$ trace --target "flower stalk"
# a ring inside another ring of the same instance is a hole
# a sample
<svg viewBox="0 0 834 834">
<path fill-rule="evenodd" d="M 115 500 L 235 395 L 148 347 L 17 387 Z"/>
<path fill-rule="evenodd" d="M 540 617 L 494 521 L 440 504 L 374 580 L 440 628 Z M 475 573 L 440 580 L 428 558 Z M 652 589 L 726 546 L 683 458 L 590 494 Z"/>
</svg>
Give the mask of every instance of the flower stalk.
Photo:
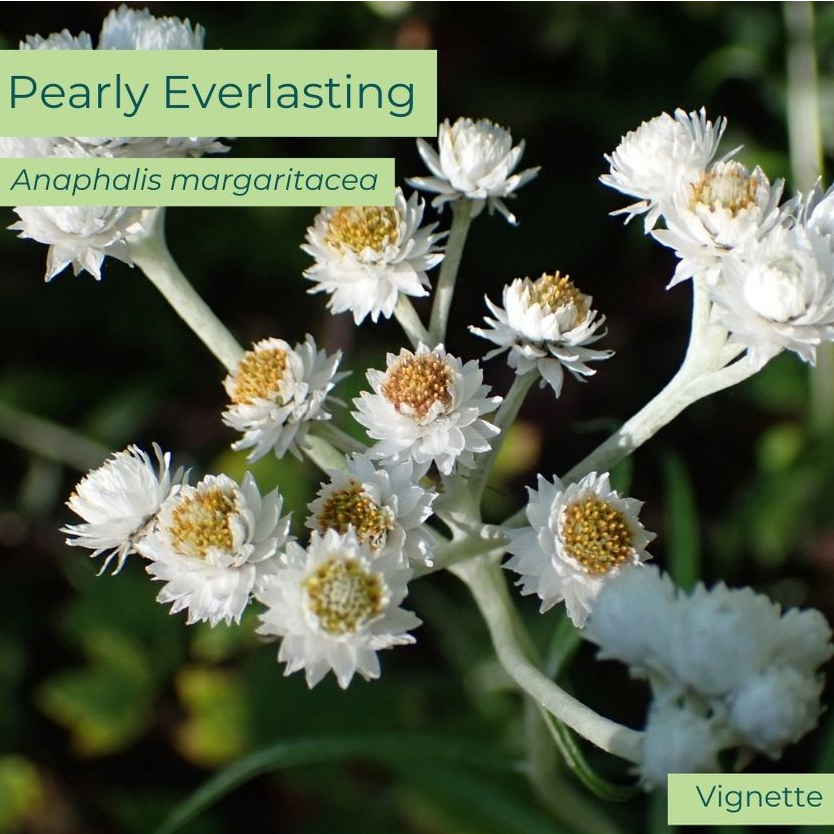
<svg viewBox="0 0 834 834">
<path fill-rule="evenodd" d="M 485 620 L 499 661 L 516 685 L 566 725 L 603 750 L 631 762 L 639 762 L 642 733 L 619 724 L 598 714 L 566 692 L 551 680 L 530 660 L 527 652 L 520 642 L 514 620 L 514 610 L 500 566 L 479 557 L 455 566 L 449 569 L 468 586 Z"/>
<path fill-rule="evenodd" d="M 241 346 L 230 332 L 198 294 L 178 267 L 167 247 L 164 228 L 164 209 L 156 209 L 149 213 L 151 218 L 146 232 L 131 239 L 130 247 L 133 260 L 174 309 L 229 372 L 234 371 L 243 353 Z"/>
<path fill-rule="evenodd" d="M 448 240 L 435 291 L 429 330 L 429 337 L 432 347 L 444 341 L 458 272 L 465 244 L 472 218 L 472 203 L 465 199 L 458 199 L 452 203 L 452 222 Z"/>
</svg>

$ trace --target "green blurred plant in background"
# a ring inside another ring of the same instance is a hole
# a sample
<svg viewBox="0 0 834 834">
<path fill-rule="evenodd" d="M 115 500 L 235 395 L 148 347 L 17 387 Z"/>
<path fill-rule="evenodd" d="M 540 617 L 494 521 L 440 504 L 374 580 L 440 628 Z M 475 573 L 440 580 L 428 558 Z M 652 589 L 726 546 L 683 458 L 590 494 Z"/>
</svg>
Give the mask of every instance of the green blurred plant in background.
<svg viewBox="0 0 834 834">
<path fill-rule="evenodd" d="M 212 799 L 239 785 L 224 801 L 183 824 L 182 832 L 494 832 L 665 832 L 664 799 L 611 793 L 615 806 L 592 799 L 554 752 L 535 711 L 525 710 L 494 657 L 476 607 L 450 576 L 413 584 L 409 601 L 425 622 L 418 647 L 386 657 L 385 682 L 338 691 L 331 680 L 308 692 L 302 680 L 281 677 L 272 646 L 260 646 L 249 627 L 186 627 L 157 604 L 141 565 L 129 563 L 116 581 L 95 580 L 93 564 L 64 546 L 57 528 L 70 519 L 62 503 L 81 472 L 132 440 L 185 450 L 197 467 L 241 478 L 248 467 L 217 418 L 224 400 L 214 363 L 139 274 L 111 260 L 102 284 L 64 274 L 47 287 L 40 282 L 43 250 L 0 234 L 3 361 L 0 377 L 0 445 L 5 466 L 0 488 L 0 538 L 5 582 L 0 583 L 0 688 L 5 706 L 0 730 L 0 832 L 150 832 L 218 767 L 238 761 L 216 778 Z M 726 147 L 745 144 L 738 158 L 807 188 L 809 159 L 788 127 L 791 83 L 808 87 L 808 38 L 819 57 L 820 124 L 824 157 L 834 148 L 834 7 L 818 3 L 804 20 L 776 4 L 460 4 L 456 3 L 242 4 L 159 3 L 153 12 L 197 19 L 207 27 L 209 48 L 438 48 L 440 67 L 440 116 L 487 115 L 527 139 L 527 156 L 545 167 L 524 190 L 519 230 L 487 217 L 472 227 L 451 322 L 451 351 L 480 356 L 484 344 L 464 330 L 513 277 L 561 267 L 576 277 L 608 317 L 608 345 L 618 350 L 588 386 L 568 385 L 560 399 L 534 389 L 502 448 L 484 499 L 489 519 L 497 521 L 517 508 L 533 472 L 565 472 L 667 382 L 683 353 L 688 306 L 685 294 L 662 291 L 675 262 L 668 252 L 646 245 L 635 222 L 625 232 L 605 215 L 619 205 L 595 182 L 606 167 L 602 157 L 625 129 L 678 105 L 732 115 Z M 724 577 L 730 585 L 748 584 L 786 605 L 812 605 L 833 616 L 834 525 L 827 498 L 834 475 L 834 444 L 824 363 L 811 384 L 806 366 L 783 354 L 743 385 L 698 403 L 613 473 L 617 488 L 646 498 L 647 527 L 660 532 L 655 555 L 683 588 Z M 364 368 L 379 367 L 386 347 L 400 340 L 393 321 L 359 331 L 306 295 L 306 257 L 296 249 L 314 213 L 293 208 L 169 211 L 169 238 L 186 275 L 242 341 L 310 332 L 330 350 L 344 346 L 354 372 L 338 391 L 348 401 L 362 389 Z M 551 676 L 601 713 L 630 726 L 642 725 L 646 692 L 618 664 L 596 663 L 562 613 L 541 617 L 526 603 L 523 616 Z M 234 143 L 239 155 L 394 155 L 400 174 L 420 170 L 413 143 L 399 140 L 248 140 Z M 0 45 L 10 49 L 29 32 L 96 30 L 108 4 L 24 4 L 0 13 Z M 250 467 L 264 491 L 278 484 L 299 528 L 318 485 L 316 473 L 292 458 L 267 457 Z M 799 771 L 834 770 L 834 726 L 805 738 L 773 767 Z M 493 389 L 507 391 L 513 373 L 496 362 L 486 368 Z M 625 774 L 589 748 L 590 766 L 621 783 Z M 340 411 L 339 428 L 355 433 L 354 421 Z M 198 791 L 181 819 L 203 807 Z"/>
</svg>

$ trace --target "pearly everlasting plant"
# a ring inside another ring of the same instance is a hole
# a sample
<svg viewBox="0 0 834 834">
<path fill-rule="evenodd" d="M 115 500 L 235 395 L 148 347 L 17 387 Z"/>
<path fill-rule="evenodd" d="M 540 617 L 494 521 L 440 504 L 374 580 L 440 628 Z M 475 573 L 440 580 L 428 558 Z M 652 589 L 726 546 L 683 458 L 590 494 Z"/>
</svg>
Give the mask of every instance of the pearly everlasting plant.
<svg viewBox="0 0 834 834">
<path fill-rule="evenodd" d="M 484 521 L 481 504 L 496 460 L 534 383 L 541 383 L 540 398 L 559 397 L 566 372 L 583 381 L 608 370 L 611 351 L 600 347 L 606 321 L 591 297 L 557 271 L 534 279 L 490 274 L 485 324 L 454 321 L 482 338 L 459 341 L 448 325 L 469 225 L 488 206 L 515 222 L 504 202 L 535 177 L 538 167 L 515 173 L 525 145 L 488 120 L 459 119 L 439 125 L 437 151 L 421 140 L 417 146 L 432 175 L 410 181 L 434 195 L 433 207 L 453 206 L 448 230 L 415 194 L 396 193 L 389 207 L 331 206 L 311 217 L 303 250 L 314 259 L 303 275 L 333 314 L 347 311 L 365 329 L 394 316 L 403 335 L 367 363 L 365 389 L 347 407 L 341 351 L 324 350 L 312 335 L 292 332 L 261 336 L 247 351 L 186 281 L 164 244 L 164 213 L 151 209 L 19 209 L 15 230 L 49 246 L 48 278 L 70 264 L 98 276 L 108 254 L 139 267 L 219 361 L 228 404 L 215 418 L 237 433 L 230 446 L 251 460 L 289 452 L 321 470 L 318 488 L 297 516 L 293 535 L 284 505 L 285 483 L 263 493 L 251 472 L 239 481 L 222 472 L 205 473 L 192 484 L 157 447 L 155 461 L 133 445 L 84 477 L 67 503 L 80 520 L 65 526 L 68 544 L 85 548 L 121 569 L 130 554 L 159 585 L 158 600 L 190 623 L 239 624 L 249 605 L 258 613 L 257 634 L 276 645 L 285 674 L 303 671 L 308 687 L 317 686 L 331 674 L 340 688 L 381 677 L 380 651 L 408 646 L 420 638 L 420 595 L 405 608 L 411 584 L 446 569 L 468 586 L 492 640 L 503 686 L 509 682 L 553 729 L 572 769 L 599 795 L 600 779 L 565 734 L 573 733 L 635 767 L 642 788 L 662 788 L 667 772 L 719 768 L 727 751 L 775 758 L 819 723 L 824 664 L 832 654 L 830 628 L 817 611 L 783 611 L 760 593 L 718 584 L 685 594 L 647 561 L 654 536 L 642 522 L 643 503 L 623 494 L 608 474 L 690 404 L 744 381 L 784 349 L 812 362 L 821 343 L 834 341 L 834 197 L 819 187 L 806 197 L 782 201 L 783 184 L 729 155 L 715 159 L 726 121 L 680 110 L 656 117 L 624 136 L 602 181 L 634 201 L 616 213 L 645 216 L 645 231 L 677 257 L 672 284 L 690 278 L 694 310 L 688 348 L 680 369 L 661 392 L 566 473 L 535 479 L 521 508 L 499 523 Z M 560 688 L 514 606 L 534 595 L 543 618 L 564 610 L 576 633 L 598 646 L 600 659 L 619 659 L 652 691 L 642 729 L 620 725 Z M 59 138 L 0 141 L 4 154 L 184 155 L 219 149 L 210 139 Z M 97 48 L 202 48 L 203 27 L 123 7 L 107 17 Z M 506 390 L 485 381 L 481 360 L 504 353 L 514 374 Z M 91 38 L 65 33 L 27 40 L 23 48 L 92 48 Z M 558 425 L 549 440 L 570 451 L 570 426 Z M 431 307 L 427 317 L 413 306 L 414 297 Z"/>
</svg>

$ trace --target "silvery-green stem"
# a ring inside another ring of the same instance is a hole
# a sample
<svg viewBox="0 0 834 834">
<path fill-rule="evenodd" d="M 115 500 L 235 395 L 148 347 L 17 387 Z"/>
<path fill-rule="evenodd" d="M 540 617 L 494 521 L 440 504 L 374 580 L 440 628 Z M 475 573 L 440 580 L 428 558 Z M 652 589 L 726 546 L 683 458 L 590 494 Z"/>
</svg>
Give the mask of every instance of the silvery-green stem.
<svg viewBox="0 0 834 834">
<path fill-rule="evenodd" d="M 819 82 L 815 38 L 815 17 L 813 3 L 803 0 L 783 3 L 787 45 L 786 78 L 787 118 L 793 186 L 806 193 L 812 186 L 823 169 L 823 150 L 819 98 Z M 834 423 L 834 343 L 824 342 L 817 347 L 817 363 L 810 370 L 811 394 L 811 422 L 816 430 L 829 431 Z"/>
<path fill-rule="evenodd" d="M 539 378 L 538 370 L 533 370 L 521 375 L 516 375 L 506 396 L 503 400 L 496 414 L 495 425 L 501 430 L 499 435 L 492 439 L 491 450 L 478 456 L 476 460 L 476 469 L 469 478 L 469 488 L 476 502 L 480 501 L 487 483 L 497 455 L 506 437 L 507 432 L 513 423 L 526 396 L 534 382 Z"/>
<path fill-rule="evenodd" d="M 472 203 L 464 198 L 452 202 L 452 223 L 435 290 L 429 330 L 430 347 L 434 347 L 445 340 L 450 307 L 452 302 L 457 274 L 472 217 Z"/>
<path fill-rule="evenodd" d="M 643 734 L 601 716 L 563 690 L 531 662 L 518 637 L 512 607 L 502 569 L 488 559 L 478 558 L 455 565 L 449 570 L 467 584 L 486 622 L 499 662 L 517 686 L 578 734 L 605 751 L 632 762 L 639 762 Z"/>
<path fill-rule="evenodd" d="M 413 347 L 417 347 L 419 343 L 429 344 L 429 337 L 425 327 L 420 319 L 409 298 L 401 292 L 394 310 L 394 314 Z"/>
<path fill-rule="evenodd" d="M 150 220 L 147 231 L 130 239 L 130 251 L 134 262 L 157 288 L 174 309 L 230 373 L 234 371 L 243 353 L 243 349 L 229 331 L 197 293 L 177 266 L 166 245 L 164 229 L 164 209 L 155 209 L 149 213 Z"/>
<path fill-rule="evenodd" d="M 684 360 L 679 370 L 662 391 L 579 463 L 562 477 L 564 483 L 574 483 L 591 472 L 607 472 L 651 438 L 690 405 L 702 398 L 734 385 L 753 375 L 757 370 L 744 356 L 727 366 L 743 349 L 727 342 L 727 332 L 709 322 L 711 303 L 705 289 L 696 279 L 693 283 L 693 308 L 690 340 Z M 523 507 L 503 523 L 509 528 L 526 524 L 525 511 Z"/>
</svg>

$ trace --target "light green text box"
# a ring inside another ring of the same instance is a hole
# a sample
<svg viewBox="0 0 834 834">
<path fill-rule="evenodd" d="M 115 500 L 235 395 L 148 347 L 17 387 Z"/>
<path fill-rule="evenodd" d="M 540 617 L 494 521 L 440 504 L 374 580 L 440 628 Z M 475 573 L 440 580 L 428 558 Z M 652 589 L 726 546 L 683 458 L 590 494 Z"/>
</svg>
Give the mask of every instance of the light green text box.
<svg viewBox="0 0 834 834">
<path fill-rule="evenodd" d="M 786 825 L 834 825 L 834 774 L 670 774 L 668 778 L 668 825 L 730 825 L 749 826 Z"/>
<path fill-rule="evenodd" d="M 339 205 L 392 205 L 394 196 L 395 171 L 394 158 L 213 158 L 209 159 L 111 158 L 51 158 L 0 159 L 0 205 L 17 206 L 85 205 L 100 206 L 316 206 Z M 158 178 L 160 188 L 152 188 L 154 176 Z"/>
<path fill-rule="evenodd" d="M 18 136 L 425 136 L 437 134 L 437 98 L 436 51 L 425 50 L 0 50 L 0 123 L 3 135 Z M 278 94 L 285 92 L 284 105 L 292 104 L 291 88 L 292 84 L 299 92 L 298 107 L 278 106 Z M 313 107 L 317 99 L 303 90 L 310 84 L 323 85 L 310 93 L 322 97 L 322 107 Z M 85 89 L 91 92 L 89 107 L 83 107 Z"/>
</svg>

